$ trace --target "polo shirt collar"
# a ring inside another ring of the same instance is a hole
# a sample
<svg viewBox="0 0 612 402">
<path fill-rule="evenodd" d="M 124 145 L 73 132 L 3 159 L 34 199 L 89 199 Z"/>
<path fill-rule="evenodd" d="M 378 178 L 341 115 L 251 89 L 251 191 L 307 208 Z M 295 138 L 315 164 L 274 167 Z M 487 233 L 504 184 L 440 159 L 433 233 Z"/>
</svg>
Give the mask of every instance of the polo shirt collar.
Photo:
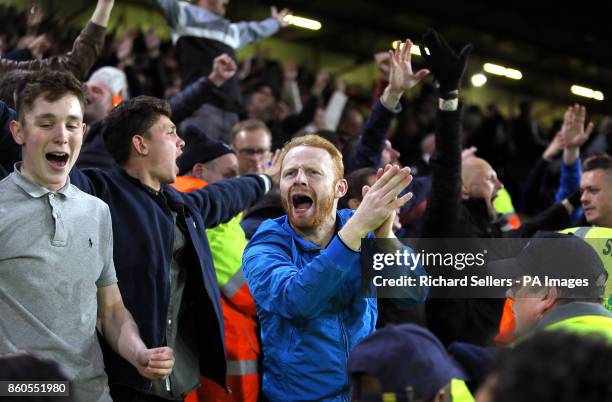
<svg viewBox="0 0 612 402">
<path fill-rule="evenodd" d="M 21 173 L 22 162 L 19 162 L 14 165 L 14 170 L 10 176 L 15 184 L 32 197 L 37 198 L 44 196 L 52 192 L 46 188 L 34 182 Z M 68 198 L 75 198 L 76 194 L 76 190 L 71 186 L 69 177 L 67 177 L 66 185 L 61 188 L 54 193 L 60 194 Z"/>
</svg>

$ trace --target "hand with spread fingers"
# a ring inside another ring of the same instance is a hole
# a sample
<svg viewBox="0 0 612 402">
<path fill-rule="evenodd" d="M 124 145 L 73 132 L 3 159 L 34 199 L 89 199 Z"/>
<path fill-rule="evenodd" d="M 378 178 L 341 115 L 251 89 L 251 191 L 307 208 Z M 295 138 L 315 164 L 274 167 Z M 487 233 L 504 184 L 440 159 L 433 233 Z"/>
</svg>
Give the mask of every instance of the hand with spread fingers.
<svg viewBox="0 0 612 402">
<path fill-rule="evenodd" d="M 391 238 L 395 237 L 394 232 L 394 226 L 396 223 L 396 219 L 399 207 L 392 211 L 386 219 L 382 222 L 380 226 L 372 231 L 372 232 L 376 238 Z M 379 180 L 382 176 L 392 165 L 388 165 L 384 168 L 379 168 L 376 174 L 376 179 Z M 402 206 L 407 202 L 414 196 L 411 192 L 404 195 L 403 198 Z M 369 191 L 371 187 L 367 185 L 362 188 L 362 198 L 364 198 Z M 410 181 L 412 180 L 412 176 L 410 176 Z M 403 189 L 399 192 L 403 191 Z"/>
<path fill-rule="evenodd" d="M 365 190 L 365 194 L 361 203 L 355 213 L 338 234 L 345 244 L 353 250 L 359 249 L 361 240 L 370 232 L 378 233 L 377 237 L 393 237 L 392 231 L 393 215 L 397 208 L 401 207 L 412 198 L 412 193 L 407 193 L 401 197 L 397 197 L 413 181 L 409 166 L 402 168 L 398 166 L 387 165 L 384 169 L 379 169 L 376 182 L 370 187 Z"/>
<path fill-rule="evenodd" d="M 419 83 L 422 78 L 429 74 L 429 70 L 422 69 L 413 74 L 411 59 L 411 49 L 413 45 L 412 41 L 409 38 L 394 50 L 389 50 L 390 61 L 389 76 L 389 86 L 392 91 L 402 92 L 410 89 Z"/>
<path fill-rule="evenodd" d="M 280 178 L 280 167 L 281 169 L 280 163 L 281 161 L 280 156 L 282 152 L 282 149 L 277 149 L 274 153 L 272 157 L 268 167 L 264 170 L 264 174 L 268 175 L 271 179 L 274 185 L 278 185 Z"/>
<path fill-rule="evenodd" d="M 594 128 L 592 121 L 585 127 L 585 121 L 586 111 L 585 107 L 577 104 L 573 106 L 568 107 L 564 115 L 564 119 L 561 131 L 564 149 L 563 156 L 564 163 L 569 165 L 573 163 L 578 159 L 580 147 L 587 141 Z"/>
<path fill-rule="evenodd" d="M 413 45 L 409 38 L 394 50 L 389 50 L 389 67 L 388 84 L 381 97 L 381 102 L 388 108 L 392 110 L 396 108 L 397 104 L 403 93 L 418 84 L 422 78 L 429 74 L 429 70 L 422 69 L 413 74 L 411 59 L 411 54 L 410 50 Z"/>
<path fill-rule="evenodd" d="M 471 44 L 465 45 L 458 54 L 452 49 L 441 35 L 433 30 L 429 30 L 423 37 L 421 46 L 420 47 L 421 53 L 429 69 L 432 73 L 439 84 L 439 90 L 442 98 L 459 89 L 460 82 L 466 70 L 468 58 L 472 48 Z"/>
</svg>

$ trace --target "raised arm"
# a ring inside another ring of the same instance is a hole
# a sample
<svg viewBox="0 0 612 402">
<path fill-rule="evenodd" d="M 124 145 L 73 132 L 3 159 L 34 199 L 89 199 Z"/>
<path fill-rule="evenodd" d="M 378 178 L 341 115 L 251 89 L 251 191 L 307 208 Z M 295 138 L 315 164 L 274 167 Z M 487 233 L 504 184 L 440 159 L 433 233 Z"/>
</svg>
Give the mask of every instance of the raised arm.
<svg viewBox="0 0 612 402">
<path fill-rule="evenodd" d="M 302 109 L 299 113 L 290 115 L 281 121 L 282 128 L 286 138 L 275 138 L 273 146 L 275 148 L 280 148 L 287 141 L 298 131 L 311 122 L 312 122 L 315 117 L 321 96 L 330 79 L 329 73 L 321 71 L 317 75 L 310 96 L 304 104 Z"/>
<path fill-rule="evenodd" d="M 237 49 L 242 47 L 273 35 L 279 30 L 279 28 L 285 27 L 289 24 L 284 18 L 291 13 L 288 9 L 284 9 L 279 12 L 273 5 L 271 8 L 271 16 L 268 18 L 261 21 L 241 22 L 231 24 L 234 29 L 237 29 L 239 34 L 238 39 L 239 39 Z"/>
<path fill-rule="evenodd" d="M 561 165 L 561 173 L 559 187 L 555 197 L 555 201 L 559 201 L 579 190 L 579 186 L 581 174 L 580 147 L 587 141 L 593 130 L 593 124 L 591 121 L 585 128 L 585 119 L 586 111 L 585 107 L 576 104 L 567 108 L 564 117 L 563 125 L 561 131 L 563 146 L 563 162 Z"/>
<path fill-rule="evenodd" d="M 114 0 L 98 0 L 97 5 L 91 18 L 91 22 L 105 28 L 107 28 L 110 17 L 111 12 L 114 4 Z"/>
<path fill-rule="evenodd" d="M 192 199 L 196 204 L 200 211 L 207 229 L 228 221 L 239 213 L 252 205 L 263 195 L 269 191 L 272 183 L 270 178 L 265 175 L 261 174 L 259 175 L 247 175 L 236 178 L 218 181 L 203 188 L 186 194 L 186 196 Z"/>
<path fill-rule="evenodd" d="M 354 153 L 347 164 L 347 172 L 366 167 L 379 168 L 381 161 L 381 155 L 389 128 L 393 119 L 401 110 L 399 102 L 404 93 L 419 83 L 422 78 L 429 74 L 429 70 L 422 69 L 413 74 L 411 62 L 411 55 L 410 50 L 413 43 L 408 39 L 394 51 L 389 50 L 389 82 L 379 100 L 375 105 L 365 125 Z"/>
<path fill-rule="evenodd" d="M 181 6 L 177 0 L 155 0 L 155 2 L 162 12 L 166 20 L 171 27 L 175 28 L 178 24 L 179 20 L 180 8 Z"/>
<path fill-rule="evenodd" d="M 98 0 L 97 5 L 90 21 L 81 32 L 75 41 L 72 50 L 64 55 L 54 56 L 46 59 L 23 62 L 17 62 L 4 59 L 0 59 L 0 75 L 5 72 L 16 69 L 33 70 L 44 68 L 68 70 L 72 72 L 79 80 L 84 81 L 87 77 L 91 68 L 97 59 L 104 43 L 105 32 L 111 11 L 114 4 L 114 0 Z"/>
<path fill-rule="evenodd" d="M 526 214 L 531 215 L 541 211 L 541 205 L 548 205 L 554 201 L 553 194 L 548 194 L 543 191 L 545 180 L 547 176 L 549 166 L 553 159 L 562 151 L 563 147 L 562 132 L 559 130 L 550 142 L 540 158 L 533 165 L 527 177 L 522 194 L 522 202 L 523 208 Z"/>
<path fill-rule="evenodd" d="M 421 53 L 439 85 L 440 96 L 435 138 L 436 144 L 436 150 L 430 161 L 432 172 L 432 187 L 428 200 L 428 208 L 425 216 L 424 235 L 431 237 L 441 237 L 457 235 L 459 216 L 461 205 L 461 154 L 460 131 L 460 113 L 458 109 L 458 92 L 461 79 L 466 69 L 468 56 L 471 50 L 471 45 L 466 45 L 458 55 L 454 52 L 441 36 L 434 31 L 429 31 L 423 38 Z M 428 48 L 426 52 L 424 46 Z"/>
<path fill-rule="evenodd" d="M 212 73 L 207 77 L 203 77 L 190 84 L 182 91 L 170 100 L 170 105 L 172 109 L 172 115 L 174 123 L 178 124 L 183 120 L 190 116 L 203 104 L 209 101 L 215 92 L 225 82 L 229 79 L 234 76 L 237 70 L 237 66 L 231 57 L 226 54 L 221 54 L 214 59 Z M 220 96 L 224 96 L 222 92 L 218 92 Z"/>
</svg>

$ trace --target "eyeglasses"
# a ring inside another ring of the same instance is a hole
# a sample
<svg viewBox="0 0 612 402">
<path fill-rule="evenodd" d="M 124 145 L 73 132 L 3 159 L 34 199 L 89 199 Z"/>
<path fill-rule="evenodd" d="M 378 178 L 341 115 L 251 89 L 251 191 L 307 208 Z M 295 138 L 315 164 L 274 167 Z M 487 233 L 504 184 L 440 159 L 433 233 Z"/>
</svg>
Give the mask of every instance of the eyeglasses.
<svg viewBox="0 0 612 402">
<path fill-rule="evenodd" d="M 257 149 L 243 148 L 236 151 L 241 155 L 247 157 L 252 157 L 256 156 L 260 157 L 266 155 L 269 151 L 270 153 L 269 149 Z"/>
</svg>

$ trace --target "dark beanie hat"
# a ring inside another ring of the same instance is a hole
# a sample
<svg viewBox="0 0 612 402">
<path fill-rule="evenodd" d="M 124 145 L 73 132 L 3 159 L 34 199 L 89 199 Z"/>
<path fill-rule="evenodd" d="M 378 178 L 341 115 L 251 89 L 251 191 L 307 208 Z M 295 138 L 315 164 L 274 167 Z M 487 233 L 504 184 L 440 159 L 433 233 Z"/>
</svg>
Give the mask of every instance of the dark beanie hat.
<svg viewBox="0 0 612 402">
<path fill-rule="evenodd" d="M 179 175 L 183 175 L 193 168 L 196 163 L 205 163 L 229 153 L 235 153 L 233 149 L 228 145 L 221 141 L 208 138 L 203 132 L 194 126 L 188 126 L 185 130 L 185 134 L 193 138 L 198 138 L 187 146 L 186 146 L 180 158 L 178 159 L 177 164 L 179 168 Z"/>
</svg>

